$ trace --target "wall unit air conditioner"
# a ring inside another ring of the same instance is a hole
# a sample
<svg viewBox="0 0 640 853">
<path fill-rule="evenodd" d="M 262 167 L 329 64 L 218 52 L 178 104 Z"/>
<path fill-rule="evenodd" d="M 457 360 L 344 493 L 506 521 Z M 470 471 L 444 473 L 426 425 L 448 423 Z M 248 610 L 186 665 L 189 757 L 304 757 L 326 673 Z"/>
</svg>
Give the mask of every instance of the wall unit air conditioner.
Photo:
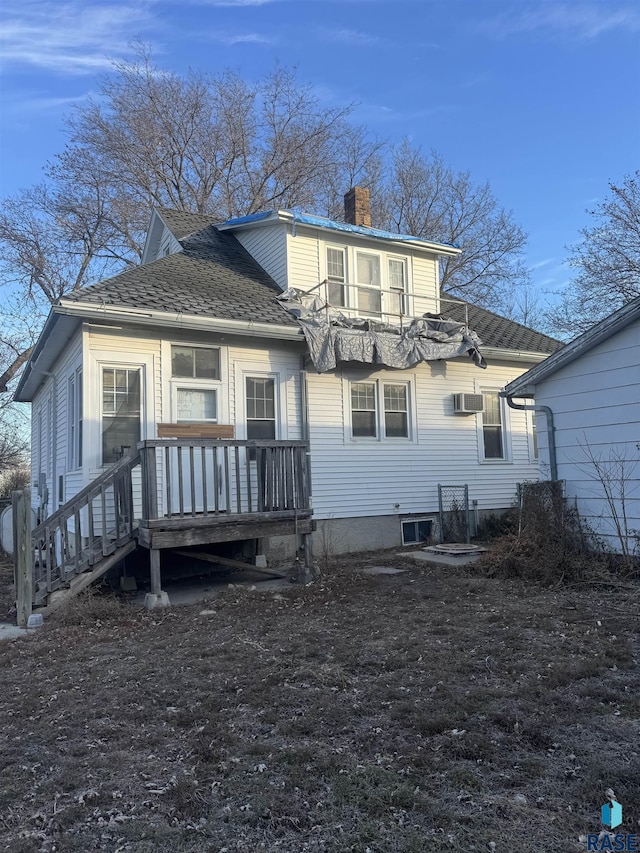
<svg viewBox="0 0 640 853">
<path fill-rule="evenodd" d="M 478 413 L 483 411 L 483 394 L 459 393 L 453 395 L 454 405 L 454 413 L 459 414 L 465 414 Z"/>
</svg>

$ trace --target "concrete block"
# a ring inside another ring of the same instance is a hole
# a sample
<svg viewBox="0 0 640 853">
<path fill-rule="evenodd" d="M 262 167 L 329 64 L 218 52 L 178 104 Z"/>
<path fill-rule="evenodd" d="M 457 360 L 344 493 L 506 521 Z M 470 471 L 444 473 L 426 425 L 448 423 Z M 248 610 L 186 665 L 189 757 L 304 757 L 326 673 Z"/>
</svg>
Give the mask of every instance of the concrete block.
<svg viewBox="0 0 640 853">
<path fill-rule="evenodd" d="M 27 623 L 27 629 L 34 629 L 39 628 L 43 626 L 43 617 L 41 613 L 38 613 L 29 615 Z"/>
<path fill-rule="evenodd" d="M 147 593 L 145 597 L 145 601 L 144 605 L 147 610 L 152 610 L 157 608 L 170 606 L 170 602 L 168 594 L 162 590 L 159 594 Z"/>
<path fill-rule="evenodd" d="M 255 566 L 258 568 L 267 568 L 267 559 L 265 554 L 257 554 L 255 557 Z"/>
<path fill-rule="evenodd" d="M 137 590 L 137 586 L 136 577 L 122 576 L 120 579 L 120 586 L 121 590 L 129 592 Z"/>
</svg>

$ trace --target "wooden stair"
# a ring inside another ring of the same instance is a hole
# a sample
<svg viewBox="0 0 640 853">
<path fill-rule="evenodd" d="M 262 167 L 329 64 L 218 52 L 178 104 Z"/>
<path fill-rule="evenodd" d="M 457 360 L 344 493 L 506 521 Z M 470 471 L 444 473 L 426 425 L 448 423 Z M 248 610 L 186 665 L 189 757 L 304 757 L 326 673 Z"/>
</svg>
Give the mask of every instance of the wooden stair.
<svg viewBox="0 0 640 853">
<path fill-rule="evenodd" d="M 50 613 L 103 575 L 137 547 L 137 524 L 134 519 L 132 472 L 141 462 L 137 453 L 132 457 L 125 457 L 107 469 L 94 481 L 37 526 L 32 532 L 32 544 L 34 556 L 32 606 L 42 613 Z"/>
</svg>

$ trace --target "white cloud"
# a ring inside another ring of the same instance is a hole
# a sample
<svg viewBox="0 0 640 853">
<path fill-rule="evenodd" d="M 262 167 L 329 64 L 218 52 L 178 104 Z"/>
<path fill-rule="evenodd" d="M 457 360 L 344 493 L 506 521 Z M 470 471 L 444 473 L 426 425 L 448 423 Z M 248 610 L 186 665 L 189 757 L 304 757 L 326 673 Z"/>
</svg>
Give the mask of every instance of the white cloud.
<svg viewBox="0 0 640 853">
<path fill-rule="evenodd" d="M 242 33 L 227 33 L 213 32 L 206 35 L 208 39 L 228 45 L 232 46 L 238 44 L 260 44 L 269 45 L 277 43 L 274 38 L 256 32 Z"/>
<path fill-rule="evenodd" d="M 117 3 L 94 6 L 84 2 L 69 2 L 58 5 L 40 0 L 15 1 L 5 6 L 2 33 L 2 64 L 4 68 L 12 66 L 33 66 L 64 74 L 90 74 L 109 67 L 111 58 L 120 58 L 130 53 L 129 42 L 142 31 L 155 23 L 147 4 L 121 4 Z"/>
<path fill-rule="evenodd" d="M 546 32 L 584 40 L 593 40 L 604 34 L 617 30 L 621 30 L 633 33 L 640 31 L 640 9 L 637 5 L 605 3 L 600 4 L 576 2 L 570 4 L 550 2 L 530 6 L 512 14 L 508 14 L 484 22 L 483 29 L 496 37 L 502 38 L 522 33 Z"/>
</svg>

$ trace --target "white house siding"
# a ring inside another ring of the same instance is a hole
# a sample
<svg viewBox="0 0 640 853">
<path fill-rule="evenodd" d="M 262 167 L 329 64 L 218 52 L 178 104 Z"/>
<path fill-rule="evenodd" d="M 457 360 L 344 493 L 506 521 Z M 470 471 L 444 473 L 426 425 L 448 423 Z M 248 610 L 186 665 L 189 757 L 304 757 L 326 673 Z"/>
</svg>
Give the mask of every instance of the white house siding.
<svg viewBox="0 0 640 853">
<path fill-rule="evenodd" d="M 278 418 L 279 422 L 278 437 L 284 440 L 300 440 L 302 436 L 302 426 L 300 386 L 300 378 L 302 347 L 280 346 L 267 342 L 263 345 L 254 340 L 244 346 L 240 340 L 229 346 L 228 351 L 229 373 L 229 401 L 230 423 L 236 424 L 236 438 L 246 438 L 244 411 L 244 403 L 240 396 L 243 392 L 243 376 L 253 374 L 276 374 L 279 382 Z"/>
<path fill-rule="evenodd" d="M 539 383 L 535 388 L 536 403 L 549 406 L 554 414 L 558 477 L 566 481 L 566 494 L 571 501 L 575 501 L 583 517 L 616 550 L 620 550 L 620 543 L 612 528 L 609 509 L 604 499 L 603 490 L 592 463 L 587 459 L 589 447 L 595 457 L 607 462 L 616 456 L 627 460 L 627 512 L 629 530 L 640 529 L 640 368 L 639 357 L 640 323 L 635 323 Z M 548 461 L 547 438 L 541 436 L 541 457 Z"/>
<path fill-rule="evenodd" d="M 295 232 L 289 232 L 287 236 L 287 246 L 289 277 L 288 286 L 306 291 L 310 290 L 324 280 L 326 273 L 321 263 L 320 254 L 321 247 L 323 246 L 321 234 L 317 229 L 310 229 L 297 226 Z M 345 234 L 337 232 L 334 244 L 343 245 Z"/>
<path fill-rule="evenodd" d="M 413 293 L 415 294 L 414 313 L 420 315 L 427 312 L 438 313 L 440 308 L 437 258 L 412 251 L 413 282 Z M 446 312 L 446 303 L 442 305 L 442 310 Z"/>
<path fill-rule="evenodd" d="M 461 392 L 478 393 L 484 390 L 498 390 L 525 370 L 525 365 L 495 364 L 483 371 L 473 367 L 468 359 L 419 365 L 411 371 L 378 371 L 373 373 L 346 369 L 338 374 L 308 375 L 314 510 L 318 519 L 398 515 L 413 513 L 435 513 L 438 509 L 438 485 L 468 485 L 470 501 L 476 500 L 479 511 L 502 510 L 514 504 L 516 482 L 537 478 L 537 463 L 531 458 L 526 414 L 505 409 L 508 461 L 479 461 L 479 415 L 454 415 L 452 394 Z M 410 379 L 413 397 L 414 440 L 390 440 L 352 439 L 344 424 L 349 415 L 343 410 L 349 405 L 348 380 L 363 381 L 370 378 L 394 382 Z"/>
<path fill-rule="evenodd" d="M 52 368 L 33 400 L 31 425 L 32 437 L 32 476 L 34 503 L 38 503 L 37 488 L 40 472 L 45 474 L 48 493 L 47 515 L 53 513 L 59 505 L 59 477 L 63 478 L 63 501 L 82 487 L 82 470 L 68 471 L 69 445 L 68 402 L 68 381 L 82 365 L 82 335 L 79 331 Z"/>
<path fill-rule="evenodd" d="M 283 290 L 287 288 L 287 259 L 286 226 L 280 224 L 275 227 L 261 227 L 249 229 L 239 229 L 234 235 L 237 239 Z"/>
</svg>

